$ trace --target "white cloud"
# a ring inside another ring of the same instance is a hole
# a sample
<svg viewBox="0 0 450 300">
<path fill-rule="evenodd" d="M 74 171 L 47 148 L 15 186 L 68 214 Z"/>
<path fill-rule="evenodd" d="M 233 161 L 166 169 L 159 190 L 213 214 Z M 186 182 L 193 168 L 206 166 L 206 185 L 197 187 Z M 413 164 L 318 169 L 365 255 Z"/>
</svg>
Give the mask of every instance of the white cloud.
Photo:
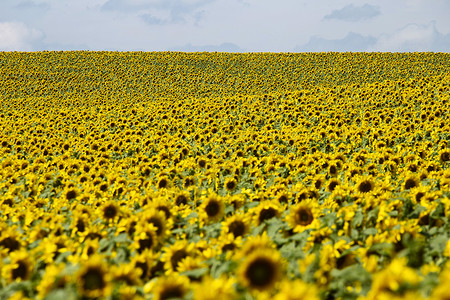
<svg viewBox="0 0 450 300">
<path fill-rule="evenodd" d="M 178 47 L 174 47 L 171 51 L 195 52 L 244 52 L 244 50 L 242 49 L 237 45 L 233 43 L 223 43 L 219 45 L 209 45 L 195 46 L 191 44 L 189 44 L 182 46 Z"/>
<path fill-rule="evenodd" d="M 339 52 L 350 51 L 354 52 L 358 51 L 377 52 L 413 52 L 417 51 L 422 52 L 430 51 L 437 52 L 448 52 L 450 48 L 450 34 L 443 34 L 437 30 L 435 21 L 428 24 L 411 24 L 389 33 L 385 33 L 375 36 L 351 32 L 347 34 L 344 38 L 338 39 L 328 39 L 318 36 L 312 36 L 307 43 L 296 47 L 293 51 L 300 52 L 321 52 L 334 51 Z"/>
<path fill-rule="evenodd" d="M 30 1 L 26 0 L 27 1 L 22 1 L 14 7 L 21 10 L 29 10 L 27 9 L 36 10 L 46 10 L 50 9 L 50 5 L 47 3 Z"/>
<path fill-rule="evenodd" d="M 197 25 L 204 14 L 204 6 L 217 0 L 146 0 L 109 0 L 101 6 L 101 11 L 113 11 L 127 13 L 137 13 L 143 21 L 150 25 L 184 24 L 188 23 Z"/>
<path fill-rule="evenodd" d="M 337 52 L 348 52 L 346 51 L 359 52 L 366 51 L 369 47 L 377 42 L 377 38 L 370 36 L 364 36 L 358 33 L 350 32 L 344 38 L 340 39 L 326 39 L 321 37 L 315 36 L 311 37 L 309 41 L 305 44 L 301 46 L 297 46 L 294 51 L 299 52 L 326 52 L 330 51 Z"/>
<path fill-rule="evenodd" d="M 380 7 L 372 5 L 366 3 L 361 6 L 357 6 L 350 4 L 342 8 L 343 9 L 334 10 L 329 14 L 324 17 L 324 19 L 333 19 L 346 21 L 355 22 L 367 19 L 373 18 L 381 14 Z"/>
<path fill-rule="evenodd" d="M 44 37 L 44 33 L 34 28 L 29 27 L 23 23 L 17 22 L 0 22 L 0 51 L 32 51 L 41 47 L 42 41 Z"/>
<path fill-rule="evenodd" d="M 450 34 L 445 35 L 437 31 L 435 22 L 432 22 L 426 25 L 418 24 L 410 24 L 389 34 L 384 34 L 379 37 L 376 44 L 369 50 L 376 51 L 403 52 L 418 51 L 443 51 L 448 52 L 450 48 Z"/>
</svg>

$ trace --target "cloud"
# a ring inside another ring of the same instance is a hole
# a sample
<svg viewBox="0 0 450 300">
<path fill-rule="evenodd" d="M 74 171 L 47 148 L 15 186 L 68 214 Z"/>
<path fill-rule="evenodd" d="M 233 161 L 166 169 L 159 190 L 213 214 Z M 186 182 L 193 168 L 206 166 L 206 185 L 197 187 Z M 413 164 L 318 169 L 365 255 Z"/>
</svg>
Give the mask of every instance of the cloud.
<svg viewBox="0 0 450 300">
<path fill-rule="evenodd" d="M 418 24 L 410 24 L 389 34 L 384 34 L 379 37 L 376 44 L 374 44 L 371 50 L 376 51 L 402 52 L 423 51 L 448 52 L 450 48 L 450 34 L 441 34 L 436 28 L 436 22 L 433 21 L 426 25 Z"/>
<path fill-rule="evenodd" d="M 37 29 L 29 27 L 23 23 L 17 22 L 0 22 L 0 51 L 34 51 L 42 48 L 42 42 L 45 36 L 44 33 Z"/>
<path fill-rule="evenodd" d="M 345 52 L 349 51 L 358 52 L 367 51 L 368 48 L 373 45 L 377 42 L 376 38 L 372 36 L 364 36 L 358 33 L 350 32 L 344 38 L 340 39 L 327 39 L 316 36 L 311 37 L 309 41 L 305 44 L 301 46 L 297 46 L 294 50 L 296 52 L 327 52 L 331 51 L 336 52 Z"/>
<path fill-rule="evenodd" d="M 410 24 L 392 32 L 382 34 L 376 37 L 368 35 L 367 36 L 357 33 L 351 32 L 341 39 L 327 39 L 317 36 L 311 37 L 307 43 L 296 47 L 293 51 L 300 52 L 325 52 L 329 51 L 342 52 L 350 51 L 355 52 L 367 51 L 372 52 L 449 52 L 450 46 L 450 34 L 443 34 L 437 30 L 435 20 L 427 24 Z"/>
<path fill-rule="evenodd" d="M 172 48 L 171 51 L 195 52 L 243 52 L 245 51 L 238 46 L 238 45 L 231 43 L 223 43 L 219 45 L 208 45 L 196 46 L 189 44 L 183 46 L 177 47 Z"/>
<path fill-rule="evenodd" d="M 148 1 L 140 0 L 109 0 L 101 6 L 101 11 L 112 11 L 128 13 L 137 13 L 143 21 L 150 25 L 184 24 L 189 23 L 197 25 L 203 17 L 205 12 L 204 7 L 217 0 L 152 0 Z"/>
<path fill-rule="evenodd" d="M 50 5 L 47 3 L 37 3 L 33 1 L 22 1 L 16 5 L 15 8 L 22 10 L 32 9 L 33 10 L 48 10 L 50 9 Z"/>
<path fill-rule="evenodd" d="M 361 6 L 357 6 L 350 4 L 340 9 L 334 10 L 329 14 L 324 17 L 325 20 L 335 19 L 344 21 L 355 22 L 359 21 L 373 18 L 381 14 L 380 7 L 368 4 L 365 4 Z"/>
</svg>

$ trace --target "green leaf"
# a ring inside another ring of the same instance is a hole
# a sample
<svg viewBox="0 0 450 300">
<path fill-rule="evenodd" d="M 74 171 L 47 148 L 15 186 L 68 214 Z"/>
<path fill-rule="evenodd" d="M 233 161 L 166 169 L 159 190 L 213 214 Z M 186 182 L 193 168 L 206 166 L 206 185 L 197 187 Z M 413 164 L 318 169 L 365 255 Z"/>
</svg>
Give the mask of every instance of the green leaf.
<svg viewBox="0 0 450 300">
<path fill-rule="evenodd" d="M 375 228 L 369 228 L 365 229 L 361 232 L 365 235 L 374 235 L 378 233 L 378 230 Z"/>
<path fill-rule="evenodd" d="M 215 278 L 221 277 L 219 276 L 224 273 L 228 273 L 232 271 L 237 267 L 237 263 L 233 261 L 224 261 L 226 262 L 216 260 L 213 264 L 211 268 L 211 275 Z"/>
<path fill-rule="evenodd" d="M 183 275 L 187 276 L 191 278 L 199 278 L 208 273 L 209 269 L 210 268 L 204 267 L 206 268 L 200 268 L 192 270 L 185 271 L 180 274 Z"/>
<path fill-rule="evenodd" d="M 129 238 L 127 233 L 120 233 L 120 234 L 115 237 L 114 236 L 114 241 L 117 243 L 124 243 L 131 242 L 133 241 Z"/>
<path fill-rule="evenodd" d="M 357 227 L 361 225 L 364 219 L 364 215 L 360 209 L 358 209 L 355 214 L 355 215 L 352 220 L 351 225 L 352 223 L 352 227 Z"/>
</svg>

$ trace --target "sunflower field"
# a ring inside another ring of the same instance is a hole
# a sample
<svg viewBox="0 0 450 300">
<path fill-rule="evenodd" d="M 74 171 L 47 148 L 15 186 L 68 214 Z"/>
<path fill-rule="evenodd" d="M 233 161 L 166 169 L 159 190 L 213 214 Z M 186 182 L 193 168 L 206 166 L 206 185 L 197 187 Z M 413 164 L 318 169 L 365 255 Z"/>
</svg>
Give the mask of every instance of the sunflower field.
<svg viewBox="0 0 450 300">
<path fill-rule="evenodd" d="M 225 53 L 48 51 L 44 52 L 0 52 L 0 299 L 197 299 L 280 299 L 450 299 L 450 53 Z"/>
</svg>

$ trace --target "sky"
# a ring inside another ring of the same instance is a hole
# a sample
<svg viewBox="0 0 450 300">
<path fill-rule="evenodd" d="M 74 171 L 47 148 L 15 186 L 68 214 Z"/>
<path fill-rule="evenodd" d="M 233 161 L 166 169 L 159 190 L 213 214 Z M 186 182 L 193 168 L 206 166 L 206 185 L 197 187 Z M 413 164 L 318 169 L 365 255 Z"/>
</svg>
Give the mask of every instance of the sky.
<svg viewBox="0 0 450 300">
<path fill-rule="evenodd" d="M 380 0 L 376 1 L 324 0 L 95 0 L 0 0 L 0 51 L 84 50 L 99 51 L 212 51 L 235 52 L 314 52 L 331 51 L 408 52 L 417 51 L 450 52 L 450 0 Z"/>
</svg>

